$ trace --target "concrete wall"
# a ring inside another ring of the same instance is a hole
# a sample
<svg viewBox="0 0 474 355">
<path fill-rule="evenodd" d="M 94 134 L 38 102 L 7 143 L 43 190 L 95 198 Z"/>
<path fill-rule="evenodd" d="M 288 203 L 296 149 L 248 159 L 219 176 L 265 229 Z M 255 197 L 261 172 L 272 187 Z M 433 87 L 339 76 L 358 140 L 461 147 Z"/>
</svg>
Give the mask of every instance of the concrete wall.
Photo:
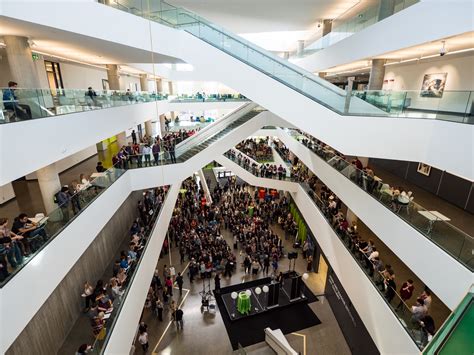
<svg viewBox="0 0 474 355">
<path fill-rule="evenodd" d="M 31 353 L 32 349 L 38 354 L 55 354 L 61 346 L 80 314 L 84 306 L 84 300 L 80 296 L 83 291 L 83 285 L 86 280 L 93 284 L 102 277 L 110 263 L 117 257 L 120 247 L 128 236 L 129 229 L 134 219 L 137 215 L 136 204 L 142 195 L 139 190 L 130 194 L 113 216 L 100 232 L 92 243 L 50 296 L 5 354 L 18 355 Z"/>
</svg>

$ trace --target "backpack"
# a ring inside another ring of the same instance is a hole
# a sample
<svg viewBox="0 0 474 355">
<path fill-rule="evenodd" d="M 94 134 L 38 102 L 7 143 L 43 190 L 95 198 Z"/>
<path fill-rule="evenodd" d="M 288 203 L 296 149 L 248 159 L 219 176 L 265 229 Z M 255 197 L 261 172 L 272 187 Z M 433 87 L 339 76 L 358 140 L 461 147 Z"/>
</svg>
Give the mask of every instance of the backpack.
<svg viewBox="0 0 474 355">
<path fill-rule="evenodd" d="M 53 202 L 57 204 L 59 204 L 58 193 L 59 195 L 60 191 L 58 192 L 55 194 L 54 194 L 53 198 Z"/>
</svg>

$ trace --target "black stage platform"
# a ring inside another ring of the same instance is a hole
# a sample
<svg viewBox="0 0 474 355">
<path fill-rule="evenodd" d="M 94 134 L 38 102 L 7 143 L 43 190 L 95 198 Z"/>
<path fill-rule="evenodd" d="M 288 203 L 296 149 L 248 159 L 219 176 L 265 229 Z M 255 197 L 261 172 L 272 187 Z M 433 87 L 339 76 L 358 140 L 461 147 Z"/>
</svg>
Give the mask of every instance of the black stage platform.
<svg viewBox="0 0 474 355">
<path fill-rule="evenodd" d="M 231 342 L 234 350 L 238 348 L 239 343 L 245 347 L 263 341 L 265 337 L 264 330 L 267 326 L 273 329 L 281 329 L 284 334 L 289 333 L 310 327 L 321 323 L 314 313 L 307 304 L 317 301 L 316 297 L 304 284 L 301 290 L 304 297 L 293 300 L 288 299 L 291 292 L 291 279 L 285 279 L 283 285 L 279 292 L 279 305 L 268 309 L 266 296 L 263 292 L 258 296 L 255 292 L 255 287 L 262 287 L 271 283 L 271 278 L 263 278 L 256 280 L 222 288 L 220 294 L 215 294 L 216 302 L 218 306 Z M 231 293 L 243 291 L 248 289 L 252 291 L 251 300 L 252 309 L 248 315 L 241 315 L 236 309 L 236 301 L 231 298 Z"/>
</svg>

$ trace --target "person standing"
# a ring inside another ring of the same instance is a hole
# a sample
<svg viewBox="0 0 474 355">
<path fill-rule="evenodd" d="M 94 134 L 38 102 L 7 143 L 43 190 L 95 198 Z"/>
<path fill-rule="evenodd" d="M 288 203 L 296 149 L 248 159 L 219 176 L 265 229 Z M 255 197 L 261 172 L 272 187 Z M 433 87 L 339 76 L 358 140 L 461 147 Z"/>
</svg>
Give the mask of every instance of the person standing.
<svg viewBox="0 0 474 355">
<path fill-rule="evenodd" d="M 215 283 L 215 293 L 220 293 L 220 277 L 218 273 L 217 272 L 214 279 Z"/>
<path fill-rule="evenodd" d="M 159 141 L 157 141 L 153 144 L 152 148 L 152 152 L 154 159 L 155 165 L 159 165 L 159 158 L 160 150 L 160 145 Z"/>
<path fill-rule="evenodd" d="M 268 275 L 270 264 L 270 259 L 268 255 L 266 254 L 264 258 L 263 265 L 263 273 L 264 275 Z"/>
<path fill-rule="evenodd" d="M 311 272 L 312 270 L 313 256 L 311 255 L 310 254 L 307 258 L 307 272 Z"/>
<path fill-rule="evenodd" d="M 181 276 L 181 272 L 178 272 L 178 273 L 175 280 L 178 286 L 179 290 L 179 293 L 181 297 L 182 295 L 183 279 L 182 274 Z"/>
<path fill-rule="evenodd" d="M 148 334 L 145 330 L 141 329 L 140 332 L 138 339 L 138 340 L 142 347 L 144 353 L 146 353 L 148 349 L 149 346 L 148 341 Z"/>
<path fill-rule="evenodd" d="M 396 284 L 394 280 L 395 276 L 392 270 L 388 271 L 388 276 L 385 281 L 386 289 L 385 296 L 386 300 L 390 303 L 393 299 L 395 297 L 396 291 Z"/>
<path fill-rule="evenodd" d="M 147 144 L 146 143 L 144 147 L 142 152 L 144 156 L 145 160 L 145 166 L 151 166 L 151 160 L 152 148 Z M 141 159 L 141 157 L 138 158 Z"/>
<path fill-rule="evenodd" d="M 158 298 L 156 302 L 156 310 L 159 321 L 162 322 L 163 320 L 163 308 L 164 310 L 163 302 Z"/>
<path fill-rule="evenodd" d="M 414 290 L 413 280 L 409 279 L 407 281 L 403 283 L 401 288 L 400 289 L 400 295 L 401 299 L 400 302 L 396 308 L 396 310 L 400 310 L 401 309 L 403 313 L 404 309 L 403 304 L 405 303 L 412 297 Z"/>
<path fill-rule="evenodd" d="M 132 141 L 134 145 L 137 144 L 137 136 L 135 130 L 132 130 L 131 137 L 132 137 Z"/>
<path fill-rule="evenodd" d="M 175 319 L 178 332 L 179 330 L 179 329 L 183 330 L 183 324 L 184 326 L 183 317 L 183 312 L 179 307 L 175 312 Z"/>
</svg>

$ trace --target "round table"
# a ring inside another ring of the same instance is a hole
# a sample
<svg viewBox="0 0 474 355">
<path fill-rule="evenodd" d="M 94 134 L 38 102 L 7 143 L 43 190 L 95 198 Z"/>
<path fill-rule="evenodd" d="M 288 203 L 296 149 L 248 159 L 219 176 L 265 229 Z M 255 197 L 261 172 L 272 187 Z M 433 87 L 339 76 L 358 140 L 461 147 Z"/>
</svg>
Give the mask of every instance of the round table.
<svg viewBox="0 0 474 355">
<path fill-rule="evenodd" d="M 250 312 L 251 308 L 250 296 L 248 296 L 245 292 L 241 292 L 238 294 L 237 305 L 237 310 L 238 310 L 240 314 L 247 314 Z"/>
</svg>

